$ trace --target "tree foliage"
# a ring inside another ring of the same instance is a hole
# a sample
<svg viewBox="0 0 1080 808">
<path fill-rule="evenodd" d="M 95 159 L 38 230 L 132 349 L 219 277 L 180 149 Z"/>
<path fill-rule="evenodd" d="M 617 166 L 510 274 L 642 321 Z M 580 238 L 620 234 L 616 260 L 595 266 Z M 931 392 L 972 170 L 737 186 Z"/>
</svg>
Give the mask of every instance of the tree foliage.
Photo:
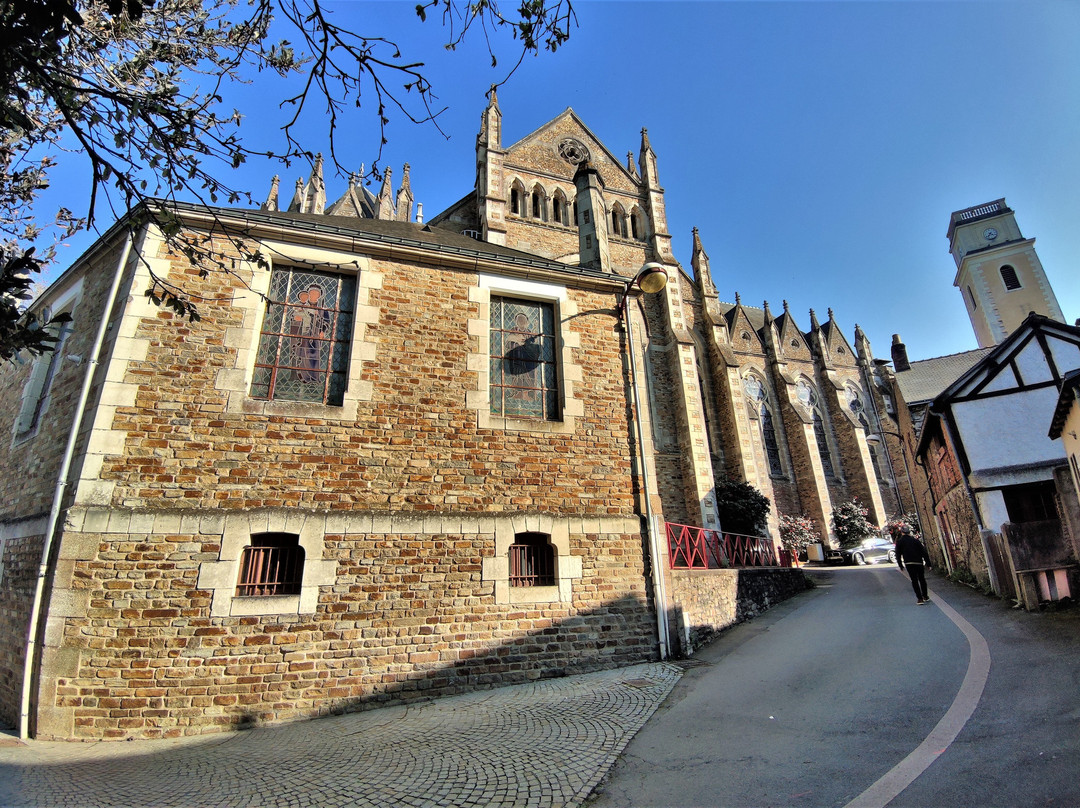
<svg viewBox="0 0 1080 808">
<path fill-rule="evenodd" d="M 765 534 L 771 505 L 770 500 L 749 483 L 722 476 L 715 486 L 718 514 L 721 526 L 725 533 L 759 536 Z"/>
<path fill-rule="evenodd" d="M 864 539 L 876 533 L 876 528 L 868 519 L 868 510 L 858 502 L 857 497 L 849 501 L 841 504 L 833 510 L 832 519 L 832 531 L 842 547 L 851 547 L 857 545 Z"/>
<path fill-rule="evenodd" d="M 812 519 L 803 515 L 795 515 L 781 514 L 779 518 L 779 533 L 782 546 L 797 557 L 811 544 L 819 542 L 821 538 L 816 522 Z"/>
<path fill-rule="evenodd" d="M 135 207 L 141 212 L 133 227 L 151 220 L 191 258 L 194 246 L 182 237 L 167 204 L 149 204 L 151 200 L 192 199 L 203 204 L 250 202 L 248 195 L 226 183 L 226 173 L 256 155 L 289 162 L 314 158 L 294 136 L 306 115 L 325 121 L 331 161 L 339 171 L 337 138 L 346 110 L 364 106 L 377 122 L 379 153 L 370 171 L 377 177 L 387 125 L 394 114 L 437 126 L 437 97 L 421 62 L 406 55 L 398 45 L 375 32 L 365 35 L 338 24 L 323 0 L 4 0 L 0 5 L 0 251 L 2 265 L 33 274 L 52 258 L 50 249 L 29 252 L 47 229 L 59 240 L 82 226 L 92 226 L 104 201 L 114 216 Z M 510 34 L 521 55 L 555 50 L 567 40 L 575 19 L 570 0 L 523 0 L 505 15 L 495 0 L 426 0 L 415 7 L 419 20 L 441 16 L 451 51 L 471 32 L 480 29 L 495 67 L 494 36 Z M 273 152 L 249 150 L 240 137 L 241 111 L 225 106 L 226 89 L 261 73 L 302 78 L 300 90 L 285 100 L 281 148 Z M 75 212 L 63 209 L 45 218 L 34 210 L 35 199 L 49 184 L 50 171 L 60 162 L 82 161 L 91 181 L 86 208 Z M 151 297 L 169 302 L 179 314 L 195 315 L 195 304 L 162 278 L 155 278 Z M 2 320 L 0 336 L 33 328 L 33 323 Z M 221 272 L 229 269 L 205 251 L 197 256 Z"/>
</svg>

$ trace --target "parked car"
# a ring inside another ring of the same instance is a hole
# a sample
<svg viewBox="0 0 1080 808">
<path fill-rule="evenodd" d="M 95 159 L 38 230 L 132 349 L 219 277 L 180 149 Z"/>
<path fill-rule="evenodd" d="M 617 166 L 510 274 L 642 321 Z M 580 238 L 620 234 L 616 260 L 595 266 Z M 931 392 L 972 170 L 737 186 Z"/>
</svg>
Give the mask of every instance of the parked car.
<svg viewBox="0 0 1080 808">
<path fill-rule="evenodd" d="M 896 555 L 894 544 L 890 538 L 874 537 L 866 540 L 852 548 L 842 548 L 837 551 L 841 556 L 843 564 L 858 565 L 882 563 L 882 562 L 895 563 Z"/>
</svg>

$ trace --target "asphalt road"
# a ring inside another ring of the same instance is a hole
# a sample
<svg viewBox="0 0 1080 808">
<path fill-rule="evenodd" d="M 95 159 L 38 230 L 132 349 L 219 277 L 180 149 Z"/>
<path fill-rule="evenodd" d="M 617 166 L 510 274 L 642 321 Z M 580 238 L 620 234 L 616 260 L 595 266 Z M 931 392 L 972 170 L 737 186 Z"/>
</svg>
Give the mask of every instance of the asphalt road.
<svg viewBox="0 0 1080 808">
<path fill-rule="evenodd" d="M 590 808 L 664 806 L 976 806 L 1080 806 L 1080 673 L 1076 664 L 1080 641 L 1080 614 L 1075 611 L 1032 614 L 1008 608 L 1003 602 L 931 575 L 931 606 L 917 606 L 907 577 L 894 566 L 815 570 L 811 574 L 819 587 L 730 632 L 699 653 L 666 702 L 632 741 L 589 801 Z"/>
</svg>

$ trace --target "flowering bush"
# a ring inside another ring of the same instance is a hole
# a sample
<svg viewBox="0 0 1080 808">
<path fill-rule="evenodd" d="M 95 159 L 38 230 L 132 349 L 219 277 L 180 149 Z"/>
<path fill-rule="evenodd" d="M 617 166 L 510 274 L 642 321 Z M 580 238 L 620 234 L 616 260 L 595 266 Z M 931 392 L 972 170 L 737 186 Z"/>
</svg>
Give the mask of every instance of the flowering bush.
<svg viewBox="0 0 1080 808">
<path fill-rule="evenodd" d="M 796 557 L 809 545 L 820 541 L 820 535 L 814 520 L 802 515 L 796 516 L 781 514 L 779 520 L 779 533 L 782 546 Z"/>
<path fill-rule="evenodd" d="M 859 503 L 856 497 L 850 501 L 842 504 L 833 510 L 832 521 L 832 529 L 834 534 L 842 547 L 851 547 L 857 545 L 864 539 L 876 533 L 876 528 L 868 519 L 868 510 Z"/>
<path fill-rule="evenodd" d="M 889 520 L 883 528 L 894 542 L 900 537 L 902 528 L 906 526 L 910 528 L 911 532 L 915 537 L 920 538 L 920 532 L 918 528 L 918 521 L 917 516 L 913 513 L 907 513 Z"/>
</svg>

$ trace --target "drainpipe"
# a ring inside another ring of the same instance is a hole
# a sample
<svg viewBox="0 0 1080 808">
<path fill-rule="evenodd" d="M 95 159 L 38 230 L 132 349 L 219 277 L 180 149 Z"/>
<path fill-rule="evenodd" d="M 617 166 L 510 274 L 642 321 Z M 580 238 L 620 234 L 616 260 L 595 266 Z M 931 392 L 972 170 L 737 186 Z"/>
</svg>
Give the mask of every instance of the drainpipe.
<svg viewBox="0 0 1080 808">
<path fill-rule="evenodd" d="M 626 286 L 620 310 L 627 335 L 627 348 L 630 359 L 631 387 L 635 417 L 634 421 L 645 503 L 654 590 L 656 604 L 660 659 L 663 660 L 669 657 L 668 640 L 667 594 L 661 562 L 660 543 L 658 537 L 658 529 L 651 501 L 652 495 L 648 472 L 646 468 L 640 400 L 637 382 L 637 369 L 632 328 L 626 306 L 630 288 L 637 279 Z"/>
<path fill-rule="evenodd" d="M 49 575 L 53 538 L 56 532 L 75 448 L 81 428 L 95 373 L 99 365 L 98 357 L 108 329 L 109 315 L 116 302 L 124 272 L 132 247 L 132 236 L 129 232 L 116 270 L 91 351 L 58 476 L 44 535 L 44 543 L 36 581 L 29 622 L 26 652 L 24 663 L 20 708 L 19 737 L 24 740 L 29 739 L 29 715 L 34 662 L 39 650 L 38 638 L 42 631 L 41 617 L 44 588 Z"/>
</svg>

